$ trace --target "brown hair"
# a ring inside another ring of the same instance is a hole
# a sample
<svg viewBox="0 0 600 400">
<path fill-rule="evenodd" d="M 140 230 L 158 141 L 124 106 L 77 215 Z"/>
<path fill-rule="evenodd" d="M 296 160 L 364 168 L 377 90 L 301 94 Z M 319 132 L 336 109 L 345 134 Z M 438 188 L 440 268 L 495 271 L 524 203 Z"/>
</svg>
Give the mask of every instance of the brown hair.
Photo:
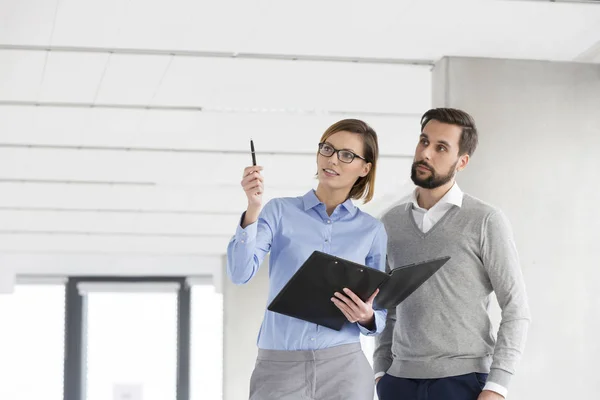
<svg viewBox="0 0 600 400">
<path fill-rule="evenodd" d="M 345 131 L 357 134 L 362 137 L 364 146 L 364 154 L 362 155 L 371 165 L 369 173 L 364 177 L 359 177 L 349 192 L 348 198 L 357 199 L 364 199 L 364 204 L 373 199 L 377 161 L 379 154 L 377 134 L 367 123 L 357 119 L 345 119 L 335 123 L 328 128 L 322 136 L 320 142 L 325 142 L 329 137 L 338 132 Z"/>
<path fill-rule="evenodd" d="M 444 123 L 460 126 L 462 131 L 459 143 L 459 155 L 467 154 L 470 156 L 474 153 L 478 143 L 478 132 L 473 117 L 464 111 L 458 109 L 448 108 L 435 108 L 427 111 L 421 118 L 421 129 L 423 130 L 425 126 L 429 121 L 434 120 Z"/>
</svg>

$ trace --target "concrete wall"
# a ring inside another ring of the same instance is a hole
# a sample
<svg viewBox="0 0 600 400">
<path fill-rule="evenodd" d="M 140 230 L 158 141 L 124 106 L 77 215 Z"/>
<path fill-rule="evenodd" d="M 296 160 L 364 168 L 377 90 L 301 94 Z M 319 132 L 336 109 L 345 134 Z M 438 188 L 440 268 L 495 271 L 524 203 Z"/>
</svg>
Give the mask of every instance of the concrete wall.
<svg viewBox="0 0 600 400">
<path fill-rule="evenodd" d="M 266 306 L 268 291 L 268 257 L 266 257 L 257 275 L 248 283 L 244 285 L 234 285 L 225 274 L 223 281 L 224 297 L 224 400 L 248 400 L 249 383 L 256 359 L 257 349 L 256 341 Z"/>
<path fill-rule="evenodd" d="M 475 117 L 480 133 L 480 145 L 467 169 L 459 175 L 458 182 L 463 190 L 500 207 L 511 220 L 520 254 L 533 318 L 524 356 L 509 392 L 509 398 L 517 400 L 536 399 L 598 398 L 592 383 L 598 381 L 594 366 L 600 355 L 600 262 L 595 250 L 600 234 L 600 155 L 600 65 L 480 59 L 444 58 L 433 70 L 433 105 L 465 109 Z"/>
</svg>

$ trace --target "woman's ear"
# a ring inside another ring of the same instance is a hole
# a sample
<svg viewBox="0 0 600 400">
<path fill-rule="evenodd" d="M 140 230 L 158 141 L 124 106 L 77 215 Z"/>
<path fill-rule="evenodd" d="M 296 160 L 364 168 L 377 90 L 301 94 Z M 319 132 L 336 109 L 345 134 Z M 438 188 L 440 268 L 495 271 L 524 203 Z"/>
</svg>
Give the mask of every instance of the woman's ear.
<svg viewBox="0 0 600 400">
<path fill-rule="evenodd" d="M 371 169 L 372 165 L 371 163 L 365 163 L 365 164 L 360 175 L 360 177 L 364 177 L 368 175 Z"/>
</svg>

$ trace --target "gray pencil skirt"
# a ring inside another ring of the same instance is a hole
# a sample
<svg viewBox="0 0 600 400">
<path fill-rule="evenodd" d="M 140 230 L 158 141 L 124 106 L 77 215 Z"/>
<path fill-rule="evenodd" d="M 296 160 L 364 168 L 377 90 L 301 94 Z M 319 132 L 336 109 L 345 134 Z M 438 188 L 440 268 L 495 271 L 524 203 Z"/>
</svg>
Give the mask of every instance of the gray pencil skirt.
<svg viewBox="0 0 600 400">
<path fill-rule="evenodd" d="M 293 400 L 300 399 L 323 400 L 374 400 L 374 378 L 373 371 L 361 348 L 360 343 L 354 343 L 321 350 L 309 351 L 295 351 L 259 350 L 255 368 L 252 375 L 250 385 L 250 400 Z"/>
</svg>

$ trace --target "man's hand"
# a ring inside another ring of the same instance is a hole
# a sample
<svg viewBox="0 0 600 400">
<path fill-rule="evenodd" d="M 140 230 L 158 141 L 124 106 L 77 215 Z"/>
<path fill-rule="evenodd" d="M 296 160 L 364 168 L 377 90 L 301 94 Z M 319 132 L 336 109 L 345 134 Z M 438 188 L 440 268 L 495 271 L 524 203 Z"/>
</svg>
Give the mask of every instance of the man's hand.
<svg viewBox="0 0 600 400">
<path fill-rule="evenodd" d="M 501 395 L 495 392 L 487 390 L 484 390 L 479 396 L 477 400 L 504 400 L 505 398 Z"/>
<path fill-rule="evenodd" d="M 377 385 L 380 380 L 381 380 L 382 376 L 381 376 L 375 379 L 375 387 Z"/>
</svg>

